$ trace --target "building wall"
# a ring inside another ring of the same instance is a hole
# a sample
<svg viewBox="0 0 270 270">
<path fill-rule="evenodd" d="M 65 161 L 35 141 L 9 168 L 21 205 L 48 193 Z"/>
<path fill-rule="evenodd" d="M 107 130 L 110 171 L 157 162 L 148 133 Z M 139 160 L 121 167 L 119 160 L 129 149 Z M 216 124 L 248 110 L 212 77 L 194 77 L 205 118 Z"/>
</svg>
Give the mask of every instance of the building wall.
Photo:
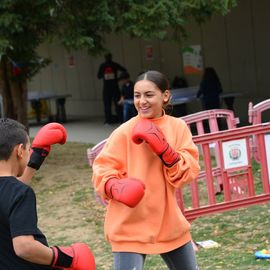
<svg viewBox="0 0 270 270">
<path fill-rule="evenodd" d="M 127 68 L 134 80 L 139 72 L 149 69 L 156 69 L 165 73 L 171 82 L 175 75 L 183 76 L 183 65 L 181 49 L 187 45 L 201 45 L 204 66 L 213 66 L 219 75 L 225 92 L 240 92 L 241 96 L 236 98 L 235 107 L 235 113 L 240 117 L 242 122 L 247 122 L 248 101 L 256 103 L 265 99 L 269 98 L 268 90 L 270 83 L 269 69 L 270 65 L 269 57 L 270 37 L 267 33 L 270 18 L 267 13 L 270 8 L 270 2 L 266 0 L 240 0 L 237 7 L 226 17 L 215 16 L 208 22 L 202 25 L 192 22 L 188 24 L 189 39 L 182 44 L 178 44 L 174 42 L 154 40 L 145 41 L 140 39 L 134 39 L 121 35 L 111 35 L 106 37 L 106 43 L 113 55 L 114 60 Z M 44 92 L 48 91 L 59 94 L 67 93 L 73 96 L 67 100 L 66 106 L 68 115 L 87 116 L 94 116 L 103 115 L 102 92 L 102 81 L 98 80 L 96 76 L 99 65 L 103 60 L 103 56 L 95 57 L 88 55 L 86 51 L 74 52 L 67 52 L 61 46 L 44 44 L 39 49 L 39 54 L 52 58 L 52 63 L 38 74 L 29 84 L 29 91 Z M 199 84 L 202 75 L 186 75 L 189 86 L 194 86 Z M 190 113 L 201 110 L 201 104 L 197 101 L 187 106 Z M 153 58 L 149 60 L 146 56 L 146 51 L 149 46 L 153 48 Z"/>
</svg>

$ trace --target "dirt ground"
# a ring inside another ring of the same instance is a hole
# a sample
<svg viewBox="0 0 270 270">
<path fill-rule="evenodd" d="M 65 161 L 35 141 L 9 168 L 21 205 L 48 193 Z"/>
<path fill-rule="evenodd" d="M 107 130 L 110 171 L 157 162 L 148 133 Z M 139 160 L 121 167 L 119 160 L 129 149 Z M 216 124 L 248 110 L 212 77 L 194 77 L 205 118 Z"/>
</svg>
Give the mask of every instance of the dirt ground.
<svg viewBox="0 0 270 270">
<path fill-rule="evenodd" d="M 34 189 L 37 195 L 37 199 L 39 222 L 39 227 L 46 236 L 50 245 L 68 245 L 74 242 L 85 242 L 90 246 L 94 253 L 97 265 L 97 269 L 111 269 L 111 253 L 110 248 L 104 239 L 103 230 L 103 222 L 105 207 L 96 201 L 91 179 L 92 171 L 88 164 L 86 149 L 91 145 L 76 143 L 68 143 L 64 145 L 57 145 L 53 146 L 51 152 L 42 166 L 33 179 L 31 185 Z"/>
<path fill-rule="evenodd" d="M 68 143 L 64 145 L 54 145 L 50 154 L 34 178 L 31 184 L 36 193 L 39 217 L 39 227 L 47 237 L 50 245 L 68 245 L 74 242 L 87 242 L 94 254 L 98 270 L 112 270 L 112 257 L 110 247 L 104 239 L 103 226 L 105 207 L 97 202 L 91 181 L 92 171 L 88 164 L 86 149 L 92 145 L 77 143 Z M 200 250 L 197 255 L 200 268 L 205 270 L 224 269 L 269 269 L 267 262 L 254 260 L 254 251 L 269 246 L 269 222 L 270 204 L 264 204 L 237 211 L 222 213 L 197 219 L 192 224 L 192 232 L 194 240 L 201 240 L 212 239 L 221 244 L 221 248 Z M 146 270 L 160 270 L 167 269 L 165 265 L 157 256 L 146 260 Z"/>
</svg>

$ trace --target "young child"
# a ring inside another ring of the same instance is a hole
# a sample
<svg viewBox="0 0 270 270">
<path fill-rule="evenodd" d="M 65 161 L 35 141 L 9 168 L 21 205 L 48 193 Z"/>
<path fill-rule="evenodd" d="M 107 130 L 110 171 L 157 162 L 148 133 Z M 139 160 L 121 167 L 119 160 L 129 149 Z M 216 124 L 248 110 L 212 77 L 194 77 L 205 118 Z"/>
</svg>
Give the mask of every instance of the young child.
<svg viewBox="0 0 270 270">
<path fill-rule="evenodd" d="M 40 270 L 50 269 L 91 270 L 95 269 L 94 257 L 86 244 L 82 243 L 75 243 L 68 247 L 49 247 L 45 236 L 37 227 L 38 220 L 37 215 L 35 194 L 31 187 L 25 184 L 29 182 L 36 171 L 41 165 L 49 151 L 52 144 L 59 143 L 63 144 L 66 140 L 66 132 L 63 126 L 57 123 L 51 123 L 42 127 L 35 137 L 31 150 L 30 141 L 27 132 L 24 126 L 15 120 L 0 118 L 0 252 L 0 266 L 1 270 Z"/>
<path fill-rule="evenodd" d="M 126 71 L 124 72 L 122 72 L 119 77 L 119 82 L 122 84 L 121 89 L 121 97 L 118 103 L 119 105 L 123 105 L 123 122 L 125 122 L 136 115 L 136 110 L 134 106 L 133 100 L 134 92 L 134 83 L 130 80 L 130 76 L 128 72 Z"/>
<path fill-rule="evenodd" d="M 169 269 L 197 270 L 197 265 L 190 235 L 190 226 L 177 204 L 175 196 L 176 189 L 181 187 L 197 178 L 199 173 L 198 150 L 192 140 L 192 136 L 187 126 L 183 120 L 167 115 L 164 110 L 170 99 L 169 84 L 165 76 L 157 71 L 147 71 L 137 78 L 134 88 L 134 102 L 138 115 L 129 120 L 113 131 L 104 147 L 96 158 L 93 165 L 93 181 L 97 192 L 104 199 L 109 201 L 104 226 L 106 239 L 111 244 L 114 258 L 114 270 L 140 270 L 144 268 L 144 262 L 147 254 L 160 254 Z"/>
</svg>

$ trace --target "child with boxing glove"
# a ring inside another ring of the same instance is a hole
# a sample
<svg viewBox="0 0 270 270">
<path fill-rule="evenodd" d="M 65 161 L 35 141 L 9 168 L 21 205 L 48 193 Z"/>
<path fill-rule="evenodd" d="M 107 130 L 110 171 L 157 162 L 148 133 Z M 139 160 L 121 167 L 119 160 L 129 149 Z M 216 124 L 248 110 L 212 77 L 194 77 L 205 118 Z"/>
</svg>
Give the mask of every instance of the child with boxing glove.
<svg viewBox="0 0 270 270">
<path fill-rule="evenodd" d="M 112 132 L 104 147 L 94 161 L 92 180 L 98 193 L 103 199 L 108 201 L 104 227 L 106 238 L 111 245 L 114 258 L 114 270 L 144 270 L 144 262 L 147 254 L 159 254 L 167 265 L 169 269 L 198 270 L 190 233 L 190 226 L 177 204 L 175 196 L 176 189 L 180 188 L 196 179 L 199 173 L 198 150 L 192 140 L 191 132 L 183 120 L 167 115 L 164 110 L 170 100 L 169 83 L 165 76 L 157 71 L 148 71 L 138 76 L 134 86 L 134 102 L 138 115 L 123 124 Z"/>
<path fill-rule="evenodd" d="M 61 124 L 55 123 L 48 124 L 41 128 L 35 137 L 31 149 L 29 137 L 24 126 L 15 120 L 0 118 L 0 251 L 0 268 L 4 270 L 13 270 L 17 269 L 24 270 L 65 269 L 74 270 L 94 270 L 95 266 L 94 257 L 88 246 L 84 243 L 76 243 L 66 247 L 57 246 L 49 247 L 45 236 L 39 229 L 37 225 L 38 221 L 37 214 L 35 194 L 31 187 L 27 185 L 30 181 L 35 172 L 41 165 L 50 150 L 51 145 L 58 143 L 63 144 L 66 142 L 66 130 Z"/>
</svg>

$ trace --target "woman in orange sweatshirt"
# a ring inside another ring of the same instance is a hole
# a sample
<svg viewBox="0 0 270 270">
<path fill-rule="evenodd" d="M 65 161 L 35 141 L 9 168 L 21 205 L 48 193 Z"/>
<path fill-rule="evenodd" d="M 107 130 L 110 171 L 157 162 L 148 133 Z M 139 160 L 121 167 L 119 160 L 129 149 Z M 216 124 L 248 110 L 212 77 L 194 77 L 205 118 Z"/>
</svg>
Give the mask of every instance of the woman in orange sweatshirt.
<svg viewBox="0 0 270 270">
<path fill-rule="evenodd" d="M 139 114 L 113 131 L 104 147 L 95 160 L 93 166 L 93 181 L 97 192 L 104 199 L 109 201 L 104 226 L 106 239 L 111 244 L 114 257 L 114 270 L 143 270 L 146 254 L 159 254 L 170 269 L 196 270 L 197 266 L 191 241 L 190 226 L 177 204 L 175 196 L 175 190 L 196 179 L 199 173 L 198 150 L 192 140 L 192 136 L 187 126 L 183 120 L 167 115 L 164 110 L 170 99 L 169 84 L 165 76 L 157 71 L 148 71 L 137 78 L 134 88 L 134 104 Z"/>
</svg>

